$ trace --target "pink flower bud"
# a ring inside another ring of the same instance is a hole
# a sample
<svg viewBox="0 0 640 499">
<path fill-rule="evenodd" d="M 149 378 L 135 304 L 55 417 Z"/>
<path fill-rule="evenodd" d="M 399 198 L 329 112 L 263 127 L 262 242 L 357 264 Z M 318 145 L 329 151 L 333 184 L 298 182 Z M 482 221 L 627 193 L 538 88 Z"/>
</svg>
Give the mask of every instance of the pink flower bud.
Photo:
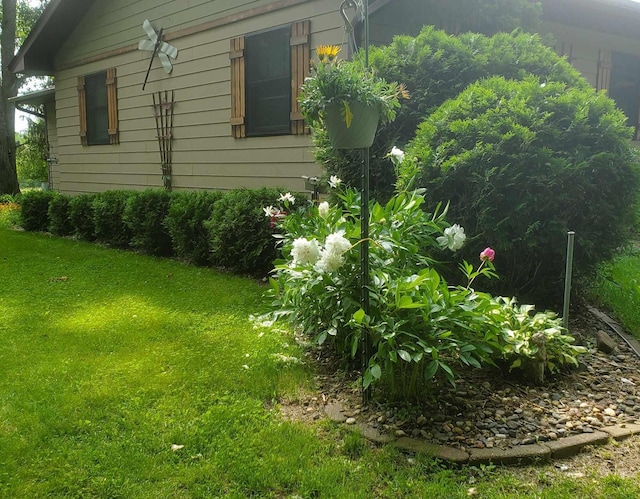
<svg viewBox="0 0 640 499">
<path fill-rule="evenodd" d="M 488 260 L 492 262 L 494 260 L 495 256 L 495 251 L 490 247 L 486 247 L 480 254 L 480 259 L 483 261 Z"/>
</svg>

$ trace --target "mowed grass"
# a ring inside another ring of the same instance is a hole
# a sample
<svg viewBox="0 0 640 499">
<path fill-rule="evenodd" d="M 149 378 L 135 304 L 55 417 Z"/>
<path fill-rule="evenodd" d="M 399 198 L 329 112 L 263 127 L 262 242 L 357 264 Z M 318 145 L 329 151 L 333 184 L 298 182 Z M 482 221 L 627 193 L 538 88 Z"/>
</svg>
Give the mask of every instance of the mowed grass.
<svg viewBox="0 0 640 499">
<path fill-rule="evenodd" d="M 611 261 L 602 266 L 593 287 L 593 293 L 600 302 L 612 311 L 613 315 L 623 323 L 626 329 L 640 339 L 640 248 L 636 246 L 627 249 Z"/>
<path fill-rule="evenodd" d="M 312 427 L 283 421 L 275 404 L 280 397 L 293 398 L 313 384 L 313 372 L 308 366 L 282 362 L 280 355 L 304 358 L 289 332 L 254 327 L 247 317 L 263 307 L 262 287 L 253 281 L 181 264 L 42 235 L 17 232 L 0 227 L 0 488 L 1 498 L 191 498 L 199 497 L 346 498 L 395 497 L 466 498 L 472 486 L 476 497 L 504 498 L 531 497 L 560 498 L 588 497 L 617 498 L 640 496 L 637 477 L 548 478 L 554 467 L 535 468 L 524 478 L 513 471 L 485 468 L 446 469 L 428 457 L 403 455 L 390 446 L 374 448 L 356 434 L 322 421 Z"/>
</svg>

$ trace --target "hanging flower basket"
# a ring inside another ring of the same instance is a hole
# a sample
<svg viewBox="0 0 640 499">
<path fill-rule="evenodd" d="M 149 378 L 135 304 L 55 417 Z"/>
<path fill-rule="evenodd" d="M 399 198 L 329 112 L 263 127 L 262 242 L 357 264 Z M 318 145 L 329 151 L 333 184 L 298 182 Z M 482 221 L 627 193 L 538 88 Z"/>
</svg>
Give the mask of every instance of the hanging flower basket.
<svg viewBox="0 0 640 499">
<path fill-rule="evenodd" d="M 344 115 L 344 107 L 340 105 L 336 104 L 327 107 L 324 114 L 324 121 L 331 144 L 335 149 L 351 149 L 366 148 L 371 146 L 374 140 L 380 118 L 379 108 L 374 105 L 369 105 L 359 102 L 350 102 L 349 107 L 351 115 L 348 127 Z"/>
<path fill-rule="evenodd" d="M 404 85 L 385 81 L 364 65 L 360 57 L 350 61 L 336 59 L 340 50 L 339 46 L 322 46 L 317 49 L 319 62 L 312 64 L 312 75 L 307 78 L 302 86 L 299 101 L 301 111 L 310 127 L 319 129 L 326 127 L 332 146 L 338 149 L 365 148 L 372 145 L 378 123 L 386 123 L 393 120 L 400 105 L 399 99 L 410 97 Z"/>
</svg>

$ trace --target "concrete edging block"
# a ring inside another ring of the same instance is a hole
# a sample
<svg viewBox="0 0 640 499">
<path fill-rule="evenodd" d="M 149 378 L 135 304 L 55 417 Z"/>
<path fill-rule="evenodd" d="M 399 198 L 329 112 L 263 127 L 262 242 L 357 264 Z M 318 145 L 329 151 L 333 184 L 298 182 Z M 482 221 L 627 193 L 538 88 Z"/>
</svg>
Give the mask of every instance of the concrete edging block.
<svg viewBox="0 0 640 499">
<path fill-rule="evenodd" d="M 583 448 L 589 445 L 599 445 L 606 444 L 610 438 L 609 434 L 602 431 L 596 431 L 593 433 L 586 433 L 564 437 L 559 440 L 551 442 L 545 442 L 544 445 L 550 449 L 552 458 L 563 458 L 572 456 L 579 453 Z"/>
<path fill-rule="evenodd" d="M 545 461 L 550 460 L 551 454 L 551 450 L 544 445 L 535 444 L 521 445 L 506 449 L 496 448 L 470 449 L 469 465 L 489 464 L 490 463 L 508 465 Z"/>
<path fill-rule="evenodd" d="M 469 453 L 453 447 L 443 446 L 426 442 L 424 441 L 407 437 L 402 437 L 395 441 L 394 445 L 401 450 L 416 453 L 420 453 L 444 460 L 454 464 L 467 464 L 469 457 Z"/>
<path fill-rule="evenodd" d="M 616 440 L 622 440 L 629 437 L 633 435 L 640 434 L 640 424 L 622 424 L 614 426 L 600 428 L 604 432 Z"/>
</svg>

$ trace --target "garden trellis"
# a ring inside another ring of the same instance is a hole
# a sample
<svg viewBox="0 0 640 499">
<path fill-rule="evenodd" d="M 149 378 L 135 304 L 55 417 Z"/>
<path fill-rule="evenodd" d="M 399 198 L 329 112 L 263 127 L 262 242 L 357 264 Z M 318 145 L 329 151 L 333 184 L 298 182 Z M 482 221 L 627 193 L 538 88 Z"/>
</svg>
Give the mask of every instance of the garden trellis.
<svg viewBox="0 0 640 499">
<path fill-rule="evenodd" d="M 166 190 L 172 191 L 172 141 L 173 137 L 174 99 L 174 91 L 169 92 L 167 91 L 160 91 L 153 95 L 153 109 L 156 126 L 157 136 L 161 160 L 162 181 Z"/>
</svg>

